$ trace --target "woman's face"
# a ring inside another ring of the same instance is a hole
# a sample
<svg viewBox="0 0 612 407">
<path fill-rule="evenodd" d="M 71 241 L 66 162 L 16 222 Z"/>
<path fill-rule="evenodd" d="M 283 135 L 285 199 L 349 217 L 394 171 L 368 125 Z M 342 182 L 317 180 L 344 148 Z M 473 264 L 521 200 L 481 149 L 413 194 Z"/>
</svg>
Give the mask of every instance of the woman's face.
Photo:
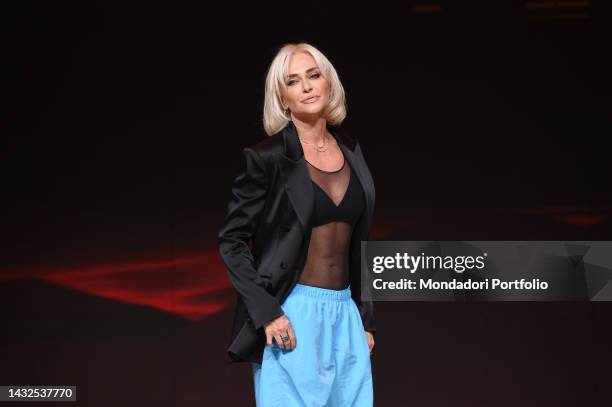
<svg viewBox="0 0 612 407">
<path fill-rule="evenodd" d="M 292 55 L 289 65 L 288 76 L 285 80 L 286 89 L 284 93 L 283 102 L 284 107 L 289 109 L 293 116 L 320 116 L 329 102 L 330 90 L 330 84 L 322 75 L 312 56 L 308 53 L 301 52 Z"/>
</svg>

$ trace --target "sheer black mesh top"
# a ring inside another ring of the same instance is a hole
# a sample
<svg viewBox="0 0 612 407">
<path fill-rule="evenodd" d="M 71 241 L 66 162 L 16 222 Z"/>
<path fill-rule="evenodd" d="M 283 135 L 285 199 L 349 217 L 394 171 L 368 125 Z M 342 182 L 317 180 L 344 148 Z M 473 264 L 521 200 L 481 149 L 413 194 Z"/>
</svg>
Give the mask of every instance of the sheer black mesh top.
<svg viewBox="0 0 612 407">
<path fill-rule="evenodd" d="M 323 171 L 306 161 L 314 191 L 314 210 L 311 235 L 306 262 L 299 283 L 304 284 L 338 290 L 345 288 L 349 285 L 349 252 L 352 232 L 357 221 L 365 208 L 365 196 L 361 185 L 349 163 L 344 158 L 342 167 L 335 171 Z"/>
</svg>

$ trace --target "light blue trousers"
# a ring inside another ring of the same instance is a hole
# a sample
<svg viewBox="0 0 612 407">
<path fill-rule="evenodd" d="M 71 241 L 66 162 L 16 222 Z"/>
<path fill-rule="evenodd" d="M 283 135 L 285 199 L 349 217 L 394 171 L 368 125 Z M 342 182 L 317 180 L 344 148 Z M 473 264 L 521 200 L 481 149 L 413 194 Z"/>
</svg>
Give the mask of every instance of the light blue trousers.
<svg viewBox="0 0 612 407">
<path fill-rule="evenodd" d="M 281 306 L 292 325 L 296 338 L 296 348 L 291 350 L 281 349 L 274 339 L 272 348 L 266 345 L 264 349 L 262 364 L 252 363 L 256 403 L 257 407 L 373 407 L 373 385 L 370 354 L 362 321 L 357 307 L 351 296 L 350 287 L 340 290 L 321 288 L 298 283 Z"/>
</svg>

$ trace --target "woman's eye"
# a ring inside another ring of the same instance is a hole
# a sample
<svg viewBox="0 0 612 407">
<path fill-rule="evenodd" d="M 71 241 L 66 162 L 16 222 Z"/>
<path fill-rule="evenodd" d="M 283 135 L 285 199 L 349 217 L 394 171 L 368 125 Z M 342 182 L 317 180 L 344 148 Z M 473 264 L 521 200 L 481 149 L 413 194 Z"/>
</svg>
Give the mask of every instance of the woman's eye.
<svg viewBox="0 0 612 407">
<path fill-rule="evenodd" d="M 315 79 L 320 77 L 320 74 L 318 73 L 316 74 L 314 74 L 310 76 L 311 79 Z M 294 80 L 292 80 L 287 83 L 287 86 L 291 86 L 292 85 L 297 81 Z"/>
</svg>

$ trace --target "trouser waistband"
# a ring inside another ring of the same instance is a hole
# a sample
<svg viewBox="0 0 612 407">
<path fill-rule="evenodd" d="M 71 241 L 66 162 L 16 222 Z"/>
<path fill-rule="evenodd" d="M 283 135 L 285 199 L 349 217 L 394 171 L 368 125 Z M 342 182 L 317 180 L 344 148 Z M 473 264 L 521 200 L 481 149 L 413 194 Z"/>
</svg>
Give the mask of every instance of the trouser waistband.
<svg viewBox="0 0 612 407">
<path fill-rule="evenodd" d="M 345 301 L 351 299 L 351 293 L 350 286 L 340 290 L 329 289 L 297 283 L 294 287 L 291 293 L 293 295 L 300 295 L 317 298 L 329 300 L 341 301 Z"/>
</svg>

